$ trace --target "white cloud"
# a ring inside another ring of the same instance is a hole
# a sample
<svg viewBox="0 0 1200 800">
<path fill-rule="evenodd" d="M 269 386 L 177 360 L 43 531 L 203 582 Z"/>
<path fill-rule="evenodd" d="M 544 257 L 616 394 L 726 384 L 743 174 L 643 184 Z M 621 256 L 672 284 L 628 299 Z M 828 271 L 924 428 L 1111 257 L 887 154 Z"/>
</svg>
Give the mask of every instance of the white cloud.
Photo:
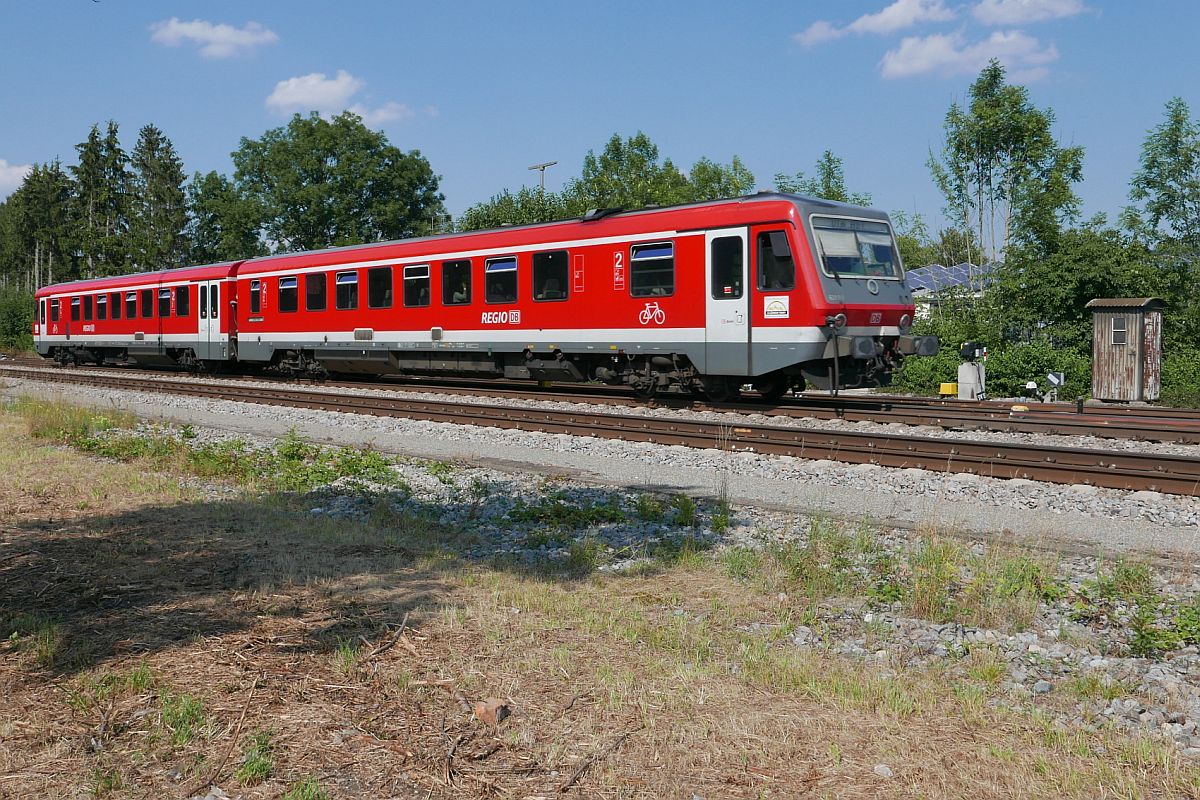
<svg viewBox="0 0 1200 800">
<path fill-rule="evenodd" d="M 32 165 L 9 164 L 5 159 L 0 159 L 0 199 L 5 198 L 19 187 L 28 173 L 32 169 Z"/>
<path fill-rule="evenodd" d="M 961 33 L 904 38 L 898 48 L 887 52 L 880 63 L 882 76 L 886 78 L 901 78 L 930 73 L 948 76 L 978 72 L 993 58 L 999 59 L 1008 69 L 1011 79 L 1020 82 L 1031 82 L 1047 75 L 1046 66 L 1059 58 L 1058 50 L 1052 45 L 1043 46 L 1037 39 L 1019 31 L 997 31 L 983 41 L 967 44 Z"/>
<path fill-rule="evenodd" d="M 975 18 L 984 24 L 993 25 L 1014 25 L 1073 16 L 1086 10 L 1083 0 L 982 0 L 972 11 Z"/>
<path fill-rule="evenodd" d="M 217 24 L 198 19 L 186 22 L 174 17 L 169 20 L 153 24 L 151 40 L 169 46 L 180 46 L 186 41 L 200 45 L 200 55 L 209 58 L 226 58 L 251 52 L 258 46 L 276 43 L 279 38 L 277 34 L 256 22 L 248 22 L 239 29 L 225 23 Z"/>
<path fill-rule="evenodd" d="M 377 108 L 372 109 L 360 104 L 354 104 L 347 109 L 360 116 L 367 127 L 376 127 L 385 123 L 398 121 L 414 117 L 414 112 L 406 105 L 394 101 L 390 101 Z"/>
<path fill-rule="evenodd" d="M 944 5 L 944 0 L 896 0 L 878 12 L 861 16 L 846 26 L 840 28 L 827 21 L 822 20 L 815 22 L 804 31 L 794 35 L 793 39 L 805 47 L 842 37 L 850 33 L 861 34 L 888 34 L 926 22 L 940 22 L 953 20 L 957 13 Z"/>
<path fill-rule="evenodd" d="M 265 102 L 268 108 L 279 113 L 285 113 L 316 111 L 325 116 L 331 116 L 348 110 L 360 116 L 366 125 L 374 127 L 415 117 L 415 112 L 407 105 L 394 101 L 388 101 L 377 107 L 370 107 L 361 101 L 355 102 L 354 98 L 366 85 L 364 81 L 343 70 L 339 70 L 332 79 L 324 73 L 312 73 L 279 81 Z M 436 109 L 427 106 L 426 113 L 436 116 Z"/>
<path fill-rule="evenodd" d="M 279 81 L 265 102 L 268 108 L 281 113 L 316 111 L 324 113 L 337 113 L 347 108 L 352 98 L 366 83 L 343 70 L 339 70 L 334 78 L 329 78 L 323 73 L 312 73 Z"/>
</svg>

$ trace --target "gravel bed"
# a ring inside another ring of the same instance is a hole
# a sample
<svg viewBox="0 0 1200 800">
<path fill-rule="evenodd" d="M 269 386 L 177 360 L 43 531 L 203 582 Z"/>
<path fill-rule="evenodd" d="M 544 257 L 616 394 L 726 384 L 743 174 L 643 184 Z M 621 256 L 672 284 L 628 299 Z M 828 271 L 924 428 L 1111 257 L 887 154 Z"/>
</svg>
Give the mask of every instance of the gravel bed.
<svg viewBox="0 0 1200 800">
<path fill-rule="evenodd" d="M 769 456 L 746 452 L 728 452 L 310 410 L 73 386 L 68 395 L 74 401 L 108 407 L 119 404 L 142 416 L 167 417 L 200 425 L 275 436 L 293 428 L 310 440 L 375 446 L 388 452 L 504 465 L 508 469 L 579 474 L 597 482 L 618 485 L 656 486 L 696 494 L 712 494 L 722 488 L 738 502 L 850 517 L 867 517 L 913 527 L 934 525 L 992 536 L 1001 535 L 1049 542 L 1051 546 L 1087 552 L 1137 550 L 1163 556 L 1200 554 L 1200 499 L 1187 497 L 975 476 Z M 63 396 L 62 386 L 5 378 L 3 393 Z"/>
<path fill-rule="evenodd" d="M 874 433 L 1014 444 L 1162 454 L 1200 458 L 1200 446 L 1105 438 L 1094 436 L 1062 435 L 980 430 L 970 431 L 948 430 L 935 426 L 863 421 L 830 420 L 782 415 L 708 411 L 646 406 L 616 406 L 592 402 L 574 402 L 554 400 L 534 400 L 434 392 L 415 392 L 393 387 L 375 389 L 355 387 L 354 393 L 440 402 L 491 405 L 604 414 L 688 419 L 733 425 L 754 424 L 820 430 L 852 431 L 869 434 Z M 190 377 L 207 383 L 240 386 L 279 388 L 279 381 L 233 380 L 210 376 L 199 378 L 180 373 L 171 374 L 136 372 L 137 377 L 158 380 L 176 380 Z M 345 394 L 345 388 L 312 384 L 298 387 L 310 391 Z M 130 376 L 130 370 L 113 370 L 114 374 Z M 1035 409 L 1037 404 L 1028 400 L 1020 402 Z M 59 371 L 48 366 L 47 371 Z"/>
</svg>

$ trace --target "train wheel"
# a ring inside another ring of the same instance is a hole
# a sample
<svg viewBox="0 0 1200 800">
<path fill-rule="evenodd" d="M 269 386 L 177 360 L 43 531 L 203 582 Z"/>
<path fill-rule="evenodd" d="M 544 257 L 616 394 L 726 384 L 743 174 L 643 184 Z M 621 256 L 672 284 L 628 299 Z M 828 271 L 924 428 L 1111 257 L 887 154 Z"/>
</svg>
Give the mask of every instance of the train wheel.
<svg viewBox="0 0 1200 800">
<path fill-rule="evenodd" d="M 787 377 L 779 374 L 761 377 L 753 382 L 754 388 L 763 399 L 772 402 L 777 402 L 790 390 L 791 384 Z"/>
<path fill-rule="evenodd" d="M 657 390 L 657 383 L 653 380 L 648 380 L 644 382 L 639 382 L 631 384 L 632 391 L 637 398 L 643 400 L 649 400 L 655 397 Z"/>
<path fill-rule="evenodd" d="M 715 403 L 724 403 L 737 398 L 740 393 L 739 385 L 736 380 L 717 376 L 719 377 L 704 377 L 702 385 L 702 391 L 705 398 L 709 401 Z"/>
</svg>

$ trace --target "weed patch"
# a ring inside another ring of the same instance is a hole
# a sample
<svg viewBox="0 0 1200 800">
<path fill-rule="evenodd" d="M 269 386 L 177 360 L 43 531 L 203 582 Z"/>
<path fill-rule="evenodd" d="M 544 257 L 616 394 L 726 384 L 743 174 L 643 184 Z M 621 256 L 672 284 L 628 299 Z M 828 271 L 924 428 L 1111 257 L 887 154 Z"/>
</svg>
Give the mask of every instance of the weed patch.
<svg viewBox="0 0 1200 800">
<path fill-rule="evenodd" d="M 235 774 L 238 781 L 244 786 L 254 786 L 262 783 L 270 777 L 274 768 L 273 755 L 272 733 L 268 730 L 259 732 L 253 735 L 248 746 L 243 754 L 242 761 Z"/>
</svg>

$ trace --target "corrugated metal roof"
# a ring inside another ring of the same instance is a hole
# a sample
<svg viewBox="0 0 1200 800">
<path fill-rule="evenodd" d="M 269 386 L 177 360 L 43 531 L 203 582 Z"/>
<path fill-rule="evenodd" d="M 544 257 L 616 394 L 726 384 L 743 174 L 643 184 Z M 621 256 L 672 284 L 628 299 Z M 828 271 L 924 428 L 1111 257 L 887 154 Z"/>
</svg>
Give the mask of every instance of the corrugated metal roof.
<svg viewBox="0 0 1200 800">
<path fill-rule="evenodd" d="M 1163 299 L 1152 297 L 1144 298 L 1099 298 L 1089 301 L 1085 307 L 1090 308 L 1133 309 L 1148 308 L 1160 309 L 1166 306 Z"/>
</svg>

